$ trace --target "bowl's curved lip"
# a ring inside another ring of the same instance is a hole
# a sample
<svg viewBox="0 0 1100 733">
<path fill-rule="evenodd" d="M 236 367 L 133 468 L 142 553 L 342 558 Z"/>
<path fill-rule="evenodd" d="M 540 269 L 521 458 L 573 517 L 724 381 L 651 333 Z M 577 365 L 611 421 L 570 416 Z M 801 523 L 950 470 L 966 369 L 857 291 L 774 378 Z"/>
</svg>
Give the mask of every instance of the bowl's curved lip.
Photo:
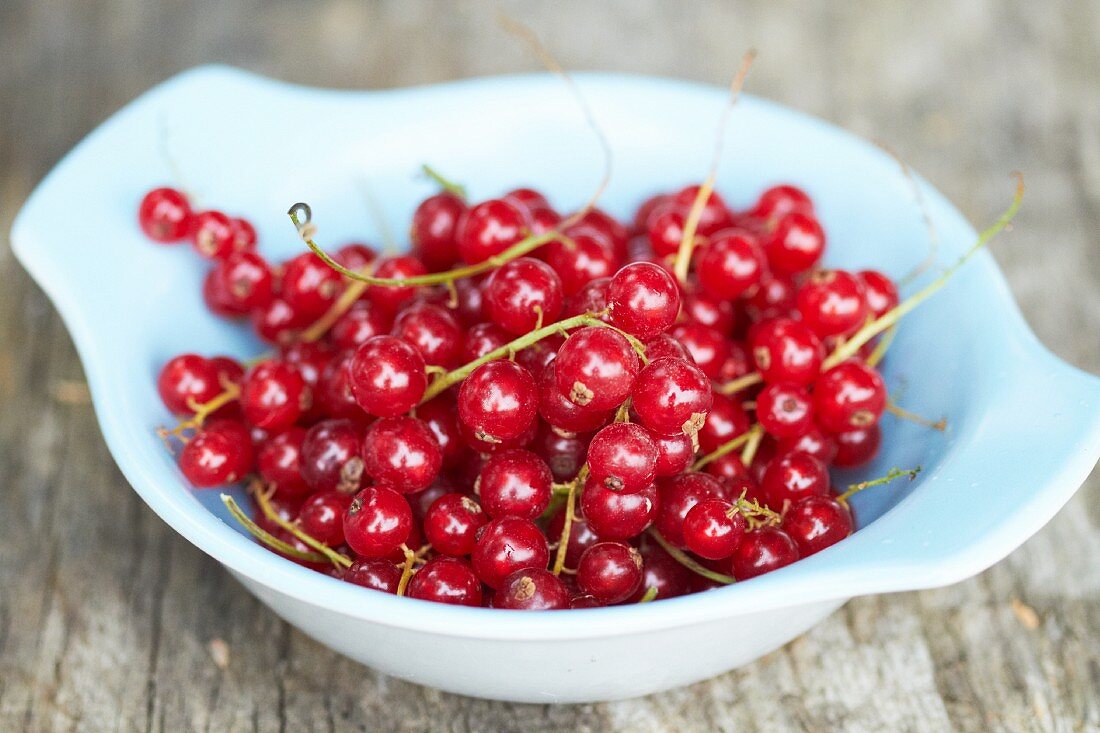
<svg viewBox="0 0 1100 733">
<path fill-rule="evenodd" d="M 1061 490 L 1052 502 L 1039 486 L 1028 526 L 1004 527 L 983 536 L 948 562 L 916 558 L 876 560 L 873 553 L 862 563 L 829 562 L 842 556 L 835 550 L 857 550 L 861 532 L 841 545 L 753 581 L 748 593 L 742 585 L 648 604 L 576 611 L 566 614 L 506 614 L 486 609 L 444 606 L 367 591 L 294 565 L 241 536 L 187 497 L 159 490 L 155 474 L 122 439 L 121 418 L 106 406 L 111 402 L 93 331 L 81 315 L 81 308 L 37 257 L 30 215 L 36 201 L 74 158 L 111 124 L 110 120 L 77 146 L 40 184 L 12 226 L 13 251 L 56 304 L 72 334 L 86 369 L 99 421 L 112 454 L 134 488 L 157 514 L 195 545 L 245 579 L 267 601 L 279 594 L 352 617 L 385 625 L 450 636 L 491 639 L 560 639 L 620 635 L 681 626 L 789 606 L 837 600 L 861 594 L 922 588 L 951 583 L 979 572 L 1004 556 L 1051 518 L 1073 492 Z M 403 89 L 350 92 L 295 86 L 223 66 L 204 66 L 180 74 L 129 104 L 124 113 L 180 86 L 218 80 L 264 87 L 283 95 L 335 94 L 398 99 L 403 95 L 450 94 L 473 88 L 514 88 L 559 83 L 547 75 L 502 76 Z M 667 91 L 724 96 L 725 90 L 704 84 L 622 74 L 576 73 L 580 86 L 643 85 L 654 92 Z M 1052 358 L 1028 331 L 992 258 L 984 254 L 971 265 L 992 279 L 1007 307 L 1006 319 L 1038 361 Z M 761 107 L 772 113 L 852 139 L 853 135 L 820 120 L 770 102 L 746 96 L 742 103 Z M 1088 454 L 1063 466 L 1046 487 L 1053 491 L 1056 484 L 1079 486 L 1097 458 L 1091 446 Z M 961 215 L 932 188 L 923 183 L 931 206 L 962 221 Z M 1100 450 L 1099 419 L 1091 428 L 1085 443 Z"/>
</svg>

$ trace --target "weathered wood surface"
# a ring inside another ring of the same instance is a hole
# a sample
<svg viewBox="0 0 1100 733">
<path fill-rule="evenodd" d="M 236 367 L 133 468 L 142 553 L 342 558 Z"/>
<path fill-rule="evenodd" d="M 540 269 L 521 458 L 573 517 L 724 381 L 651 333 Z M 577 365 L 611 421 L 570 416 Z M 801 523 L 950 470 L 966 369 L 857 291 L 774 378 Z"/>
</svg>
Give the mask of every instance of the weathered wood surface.
<svg viewBox="0 0 1100 733">
<path fill-rule="evenodd" d="M 113 730 L 625 731 L 860 730 L 1100 730 L 1100 475 L 1035 539 L 987 573 L 948 589 L 856 600 L 798 641 L 744 669 L 683 690 L 618 704 L 550 707 L 490 703 L 443 694 L 384 677 L 334 655 L 283 624 L 145 508 L 115 469 L 79 387 L 81 370 L 69 339 L 49 303 L 12 259 L 5 237 L 0 246 L 0 731 Z M 631 3 L 517 3 L 508 10 L 533 25 L 567 66 L 665 74 L 722 83 L 750 43 L 762 51 L 749 88 L 891 144 L 978 222 L 1005 204 L 1010 169 L 1027 171 L 1031 191 L 1014 233 L 998 242 L 995 251 L 1032 326 L 1055 352 L 1082 368 L 1100 371 L 1100 6 L 1091 2 L 849 3 Z M 206 2 L 118 0 L 5 0 L 0 3 L 0 232 L 35 183 L 77 140 L 124 102 L 178 70 L 214 59 L 296 81 L 346 87 L 384 87 L 535 68 L 524 50 L 494 27 L 492 2 Z M 211 642 L 228 645 L 228 663 L 211 653 Z M 87 232 L 91 247 L 109 233 Z"/>
</svg>

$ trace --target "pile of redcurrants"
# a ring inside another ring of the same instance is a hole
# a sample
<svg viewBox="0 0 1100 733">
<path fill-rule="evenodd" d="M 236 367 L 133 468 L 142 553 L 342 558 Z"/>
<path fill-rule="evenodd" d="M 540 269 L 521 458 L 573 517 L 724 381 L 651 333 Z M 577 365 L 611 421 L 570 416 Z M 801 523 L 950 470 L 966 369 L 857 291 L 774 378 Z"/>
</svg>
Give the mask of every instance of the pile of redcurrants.
<svg viewBox="0 0 1100 733">
<path fill-rule="evenodd" d="M 834 545 L 854 530 L 846 492 L 832 487 L 828 468 L 859 466 L 875 456 L 889 395 L 876 367 L 886 350 L 880 320 L 899 305 L 895 284 L 880 272 L 821 269 L 826 239 L 808 195 L 792 185 L 769 187 L 747 211 L 734 211 L 709 187 L 694 186 L 646 200 L 625 224 L 593 206 L 564 218 L 536 190 L 522 189 L 470 206 L 455 185 L 421 202 L 411 221 L 409 254 L 382 256 L 363 244 L 349 244 L 329 255 L 315 245 L 307 206 L 290 211 L 311 250 L 275 265 L 258 254 L 254 227 L 217 211 L 193 211 L 185 194 L 165 187 L 148 192 L 139 208 L 140 226 L 157 242 L 189 241 L 212 265 L 201 288 L 208 309 L 225 318 L 246 319 L 273 350 L 246 365 L 230 357 L 181 354 L 165 364 L 156 382 L 164 403 L 182 422 L 163 434 L 178 454 L 181 472 L 198 489 L 247 481 L 255 507 L 249 514 L 226 495 L 231 511 L 262 543 L 295 562 L 367 588 L 445 603 L 511 609 L 554 609 L 604 606 L 672 597 L 758 576 Z"/>
</svg>

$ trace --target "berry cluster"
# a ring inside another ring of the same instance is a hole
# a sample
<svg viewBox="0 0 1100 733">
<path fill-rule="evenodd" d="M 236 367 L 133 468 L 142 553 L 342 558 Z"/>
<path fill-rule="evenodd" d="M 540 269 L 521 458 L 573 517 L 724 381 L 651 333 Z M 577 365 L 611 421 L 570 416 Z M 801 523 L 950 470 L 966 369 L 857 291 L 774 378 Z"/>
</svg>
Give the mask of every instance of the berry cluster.
<svg viewBox="0 0 1100 733">
<path fill-rule="evenodd" d="M 157 385 L 164 403 L 182 422 L 162 434 L 179 448 L 180 470 L 195 487 L 215 487 L 248 479 L 257 510 L 252 518 L 225 495 L 230 510 L 262 543 L 295 562 L 368 588 L 446 603 L 512 609 L 581 608 L 666 598 L 754 577 L 820 551 L 853 532 L 849 494 L 915 471 L 898 471 L 840 493 L 830 483 L 829 466 L 859 466 L 876 455 L 888 394 L 876 366 L 890 341 L 882 335 L 930 289 L 901 305 L 892 279 L 877 271 L 850 272 L 819 267 L 827 242 L 808 195 L 792 185 L 770 187 L 747 211 L 735 211 L 705 185 L 646 200 L 627 224 L 591 207 L 563 218 L 538 191 L 523 188 L 471 206 L 452 184 L 419 205 L 411 222 L 411 253 L 383 258 L 362 244 L 349 244 L 330 256 L 313 242 L 308 206 L 296 205 L 290 215 L 312 250 L 275 266 L 257 254 L 254 228 L 217 211 L 193 212 L 183 193 L 157 188 L 140 203 L 139 224 L 158 242 L 190 241 L 213 265 L 202 287 L 207 306 L 221 317 L 246 318 L 274 350 L 246 366 L 229 357 L 176 356 L 162 368 Z"/>
</svg>

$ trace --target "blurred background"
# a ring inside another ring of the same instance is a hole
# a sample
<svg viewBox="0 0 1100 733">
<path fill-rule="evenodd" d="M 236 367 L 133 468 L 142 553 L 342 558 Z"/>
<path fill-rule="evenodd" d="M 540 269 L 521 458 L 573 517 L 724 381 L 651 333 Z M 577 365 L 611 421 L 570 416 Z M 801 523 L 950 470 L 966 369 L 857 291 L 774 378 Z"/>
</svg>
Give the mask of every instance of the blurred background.
<svg viewBox="0 0 1100 733">
<path fill-rule="evenodd" d="M 171 75 L 199 63 L 224 62 L 301 84 L 374 90 L 542 68 L 525 47 L 496 24 L 500 10 L 532 27 L 562 64 L 572 70 L 610 70 L 678 77 L 725 85 L 749 45 L 760 51 L 746 90 L 816 115 L 894 148 L 977 224 L 990 221 L 1009 201 L 1011 170 L 1025 171 L 1030 190 L 1014 230 L 993 247 L 1032 328 L 1061 358 L 1100 374 L 1100 4 L 1074 0 L 893 3 L 658 1 L 453 2 L 387 1 L 0 0 L 0 240 L 0 730 L 556 730 L 1100 730 L 1100 482 L 1096 476 L 1043 532 L 1001 564 L 970 581 L 942 590 L 856 600 L 805 637 L 749 667 L 690 688 L 625 703 L 558 707 L 513 705 L 460 698 L 392 680 L 338 657 L 295 632 L 258 604 L 212 562 L 162 524 L 126 486 L 102 443 L 70 340 L 51 306 L 11 257 L 6 237 L 12 218 L 33 186 L 67 150 L 124 103 Z M 111 234 L 88 231 L 89 248 Z"/>
</svg>

